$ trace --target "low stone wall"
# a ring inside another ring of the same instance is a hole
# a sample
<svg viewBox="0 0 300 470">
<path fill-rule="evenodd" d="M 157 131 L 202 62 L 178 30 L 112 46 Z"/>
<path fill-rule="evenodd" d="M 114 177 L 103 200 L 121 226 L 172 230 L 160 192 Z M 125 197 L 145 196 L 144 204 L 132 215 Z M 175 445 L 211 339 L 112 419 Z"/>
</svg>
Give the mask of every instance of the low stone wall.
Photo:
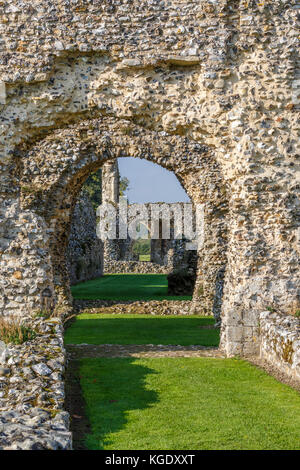
<svg viewBox="0 0 300 470">
<path fill-rule="evenodd" d="M 173 267 L 160 265 L 155 263 L 138 261 L 122 261 L 106 260 L 104 264 L 104 274 L 130 273 L 143 274 L 168 274 Z"/>
<path fill-rule="evenodd" d="M 33 320 L 28 318 L 24 321 L 37 332 L 36 338 L 21 345 L 5 345 L 1 340 L 0 345 L 0 450 L 72 450 L 72 436 L 69 430 L 69 415 L 64 409 L 65 394 L 63 377 L 65 365 L 65 351 L 63 345 L 63 327 L 60 319 L 54 318 L 47 320 L 40 318 Z"/>
<path fill-rule="evenodd" d="M 159 301 L 151 300 L 153 301 L 122 301 L 124 302 L 109 300 L 75 300 L 74 305 L 77 311 L 87 311 L 91 313 L 100 313 L 121 314 L 119 313 L 134 314 L 165 315 L 178 315 L 201 314 L 203 312 L 192 310 L 193 306 L 192 301 L 165 300 Z"/>
<path fill-rule="evenodd" d="M 282 372 L 293 378 L 300 379 L 300 319 L 292 316 L 284 316 L 267 311 L 260 314 L 260 323 L 261 345 L 260 354 L 261 358 L 272 364 L 276 368 Z"/>
</svg>

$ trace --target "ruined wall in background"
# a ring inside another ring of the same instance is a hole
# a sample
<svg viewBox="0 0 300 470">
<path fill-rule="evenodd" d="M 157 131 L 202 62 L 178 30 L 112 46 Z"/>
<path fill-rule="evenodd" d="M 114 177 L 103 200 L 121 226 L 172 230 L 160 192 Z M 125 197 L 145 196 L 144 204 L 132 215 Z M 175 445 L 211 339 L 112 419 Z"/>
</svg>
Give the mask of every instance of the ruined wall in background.
<svg viewBox="0 0 300 470">
<path fill-rule="evenodd" d="M 166 239 L 163 238 L 162 230 L 163 224 L 168 224 L 159 213 L 155 219 L 158 239 L 151 238 L 151 245 L 150 262 L 143 261 L 139 261 L 133 251 L 134 240 L 128 235 L 127 239 L 103 240 L 104 251 L 104 271 L 106 274 L 121 273 L 141 273 L 139 274 L 153 273 L 168 274 L 174 271 L 189 269 L 196 277 L 197 263 L 197 251 L 190 252 L 186 250 L 186 245 L 187 241 L 179 239 L 174 239 L 174 214 L 170 213 L 170 237 Z M 116 208 L 120 200 L 120 174 L 117 160 L 104 163 L 102 170 L 102 202 L 109 203 Z M 143 221 L 144 229 L 148 234 L 151 227 L 151 212 L 154 206 L 153 203 L 146 203 L 142 205 L 148 210 L 148 221 Z M 130 208 L 134 205 L 127 204 L 127 224 L 129 228 L 132 221 L 129 215 Z M 182 213 L 182 222 L 183 224 L 184 203 L 180 202 L 176 204 L 180 207 Z M 154 203 L 158 210 L 165 203 Z M 119 220 L 119 213 L 117 212 L 116 220 Z M 127 198 L 123 198 L 123 203 L 127 202 Z"/>
<path fill-rule="evenodd" d="M 99 277 L 103 274 L 103 242 L 97 237 L 96 230 L 96 213 L 88 196 L 82 191 L 75 206 L 73 214 L 68 246 L 67 251 L 68 268 L 70 279 L 70 283 L 73 284 Z"/>
</svg>

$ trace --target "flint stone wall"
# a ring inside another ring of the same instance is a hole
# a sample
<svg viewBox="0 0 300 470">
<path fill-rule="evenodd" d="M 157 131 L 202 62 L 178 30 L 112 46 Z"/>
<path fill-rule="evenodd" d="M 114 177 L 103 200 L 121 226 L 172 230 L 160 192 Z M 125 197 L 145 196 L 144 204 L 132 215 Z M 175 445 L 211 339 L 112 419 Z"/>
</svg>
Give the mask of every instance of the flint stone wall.
<svg viewBox="0 0 300 470">
<path fill-rule="evenodd" d="M 29 317 L 23 319 L 24 324 L 32 327 L 38 333 L 36 338 L 21 345 L 5 344 L 0 340 L 0 450 L 70 450 L 72 446 L 72 437 L 69 427 L 69 415 L 64 409 L 65 394 L 64 389 L 64 373 L 66 356 L 63 339 L 63 328 L 60 317 L 47 320 L 43 318 L 33 319 Z"/>
<path fill-rule="evenodd" d="M 261 338 L 260 357 L 273 365 L 277 369 L 285 374 L 294 378 L 300 380 L 300 319 L 290 316 L 284 316 L 266 311 L 260 314 L 260 330 Z"/>
<path fill-rule="evenodd" d="M 107 274 L 122 273 L 150 274 L 166 274 L 170 271 L 167 266 L 162 266 L 158 264 L 149 262 L 133 261 L 119 261 L 106 259 L 104 272 Z"/>
<path fill-rule="evenodd" d="M 157 301 L 154 300 L 150 301 L 137 301 L 91 300 L 83 300 L 75 299 L 75 305 L 76 309 L 81 312 L 119 314 L 145 314 L 161 316 L 168 315 L 190 315 L 192 311 L 192 302 L 190 301 L 167 300 Z M 195 313 L 201 314 L 200 311 Z"/>
<path fill-rule="evenodd" d="M 67 259 L 70 282 L 72 284 L 100 277 L 103 273 L 103 242 L 97 237 L 96 230 L 96 214 L 89 197 L 85 193 L 81 192 L 73 213 L 72 222 L 67 250 Z"/>
</svg>

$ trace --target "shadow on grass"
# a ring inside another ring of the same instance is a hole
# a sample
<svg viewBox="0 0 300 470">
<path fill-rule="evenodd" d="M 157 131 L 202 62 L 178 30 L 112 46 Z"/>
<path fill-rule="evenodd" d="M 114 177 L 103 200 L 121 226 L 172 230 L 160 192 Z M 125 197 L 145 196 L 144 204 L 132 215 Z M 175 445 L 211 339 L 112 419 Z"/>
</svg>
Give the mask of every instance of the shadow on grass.
<svg viewBox="0 0 300 470">
<path fill-rule="evenodd" d="M 97 450 L 102 450 L 113 442 L 110 435 L 119 431 L 124 428 L 128 420 L 128 414 L 132 410 L 143 410 L 149 407 L 158 401 L 158 396 L 155 391 L 147 389 L 145 379 L 148 374 L 157 374 L 157 372 L 147 367 L 135 364 L 136 359 L 132 358 L 98 359 L 80 359 L 80 378 L 81 386 L 86 406 L 86 412 L 89 418 L 91 432 L 86 436 L 85 444 L 88 449 Z"/>
<path fill-rule="evenodd" d="M 191 300 L 192 296 L 168 296 L 168 285 L 167 276 L 162 274 L 107 274 L 99 278 L 76 284 L 71 287 L 72 294 L 75 299 L 95 300 L 99 299 L 108 300 L 130 300 L 134 301 L 141 300 Z"/>
<path fill-rule="evenodd" d="M 215 347 L 219 345 L 219 329 L 205 329 L 202 327 L 214 324 L 214 319 L 205 317 L 186 317 L 182 318 L 166 317 L 155 317 L 137 318 L 132 315 L 122 316 L 112 315 L 108 319 L 105 315 L 85 314 L 81 314 L 66 332 L 65 339 L 66 344 L 78 344 L 82 343 L 95 344 L 120 344 L 124 345 L 129 344 L 171 344 L 187 346 L 188 345 L 199 345 L 211 347 Z"/>
</svg>

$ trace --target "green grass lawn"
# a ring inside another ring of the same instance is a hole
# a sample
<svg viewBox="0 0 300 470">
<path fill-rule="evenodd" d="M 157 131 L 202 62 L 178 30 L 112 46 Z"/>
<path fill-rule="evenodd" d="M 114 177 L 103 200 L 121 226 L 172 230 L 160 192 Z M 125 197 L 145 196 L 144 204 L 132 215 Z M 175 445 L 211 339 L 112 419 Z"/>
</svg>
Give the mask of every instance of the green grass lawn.
<svg viewBox="0 0 300 470">
<path fill-rule="evenodd" d="M 147 255 L 139 255 L 139 261 L 145 261 L 150 262 L 150 259 L 151 255 L 149 254 L 145 254 Z"/>
<path fill-rule="evenodd" d="M 124 300 L 162 300 L 166 299 L 171 300 L 191 300 L 191 296 L 167 296 L 167 289 L 168 285 L 166 275 L 156 274 L 113 274 L 109 275 L 105 275 L 99 278 L 74 285 L 71 289 L 74 299 L 85 299 Z"/>
<path fill-rule="evenodd" d="M 87 412 L 91 425 L 91 434 L 86 437 L 86 444 L 89 449 L 126 450 L 157 450 L 240 449 L 273 449 L 286 450 L 299 449 L 300 412 L 299 396 L 296 391 L 278 382 L 264 372 L 244 361 L 235 359 L 193 358 L 149 358 L 145 359 L 125 358 L 81 359 L 80 374 Z"/>
<path fill-rule="evenodd" d="M 82 314 L 77 317 L 75 321 L 66 332 L 65 337 L 65 343 L 70 344 L 88 343 L 93 344 L 173 344 L 189 345 L 218 346 L 219 342 L 219 330 L 215 329 L 201 329 L 201 326 L 206 325 L 214 324 L 214 319 L 211 317 L 202 317 L 194 315 L 188 316 L 164 316 L 136 315 L 132 314 L 124 315 L 102 314 Z"/>
<path fill-rule="evenodd" d="M 95 358 L 80 360 L 80 380 L 86 404 L 86 412 L 91 425 L 91 433 L 86 436 L 86 446 L 90 449 L 123 450 L 156 450 L 241 449 L 286 450 L 299 449 L 300 419 L 300 402 L 298 392 L 278 382 L 263 371 L 240 359 L 163 357 L 165 358 Z M 213 317 L 189 316 L 171 316 L 91 314 L 80 314 L 66 332 L 65 343 L 114 344 L 169 344 L 217 346 L 219 342 L 219 331 L 215 329 L 201 329 L 201 326 L 214 324 Z M 140 300 L 187 299 L 191 297 L 168 297 L 166 275 L 110 275 L 73 286 L 72 291 L 75 298 L 93 299 Z"/>
</svg>

